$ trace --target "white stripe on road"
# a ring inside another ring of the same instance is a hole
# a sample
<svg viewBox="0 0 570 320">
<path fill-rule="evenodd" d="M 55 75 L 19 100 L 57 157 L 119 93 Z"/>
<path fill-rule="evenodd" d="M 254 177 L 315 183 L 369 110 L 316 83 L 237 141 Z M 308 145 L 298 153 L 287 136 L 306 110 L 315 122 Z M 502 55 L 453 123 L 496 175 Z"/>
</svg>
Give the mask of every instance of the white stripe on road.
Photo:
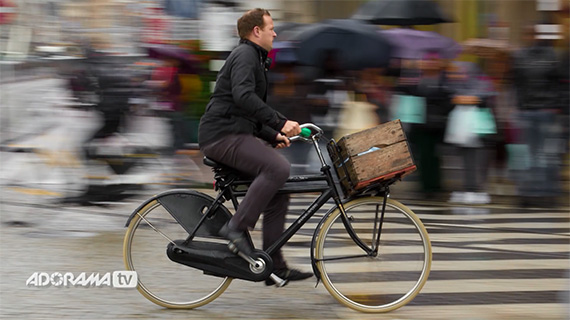
<svg viewBox="0 0 570 320">
<path fill-rule="evenodd" d="M 427 281 L 421 292 L 422 294 L 437 293 L 470 293 L 493 292 L 512 292 L 514 287 L 518 291 L 560 291 L 569 289 L 566 279 L 475 279 L 473 280 L 437 280 Z M 366 282 L 360 283 L 356 282 L 338 283 L 334 283 L 337 288 L 345 294 L 380 294 L 401 293 L 413 286 L 414 281 L 384 281 L 380 282 Z"/>
<path fill-rule="evenodd" d="M 431 271 L 487 271 L 491 272 L 495 270 L 518 270 L 523 269 L 527 270 L 540 269 L 568 269 L 568 261 L 563 259 L 541 259 L 533 260 L 513 259 L 511 260 L 482 260 L 460 261 L 432 261 Z M 359 270 L 364 271 L 371 266 L 366 267 L 361 263 L 338 262 L 326 268 L 332 272 L 343 273 L 353 273 Z M 390 261 L 382 264 L 382 270 L 401 271 L 409 270 L 406 266 L 406 261 Z M 310 264 L 305 265 L 310 268 Z"/>
</svg>

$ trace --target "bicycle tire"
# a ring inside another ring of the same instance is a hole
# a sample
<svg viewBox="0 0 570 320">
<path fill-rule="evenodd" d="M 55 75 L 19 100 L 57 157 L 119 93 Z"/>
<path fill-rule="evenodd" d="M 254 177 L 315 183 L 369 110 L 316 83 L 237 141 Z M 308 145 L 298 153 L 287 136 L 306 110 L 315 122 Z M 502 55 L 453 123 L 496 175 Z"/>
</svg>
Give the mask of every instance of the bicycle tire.
<svg viewBox="0 0 570 320">
<path fill-rule="evenodd" d="M 206 275 L 203 271 L 174 262 L 168 258 L 166 249 L 171 240 L 185 239 L 188 235 L 187 227 L 183 227 L 177 218 L 172 205 L 167 203 L 166 199 L 176 199 L 178 208 L 187 208 L 185 215 L 191 215 L 190 211 L 194 214 L 201 215 L 206 208 L 213 203 L 214 199 L 209 196 L 199 192 L 188 190 L 177 192 L 168 192 L 152 198 L 134 214 L 128 225 L 123 244 L 123 256 L 126 269 L 130 271 L 136 271 L 138 279 L 137 289 L 146 298 L 156 304 L 167 308 L 178 309 L 192 309 L 202 306 L 211 302 L 221 295 L 230 285 L 232 278 Z M 221 205 L 218 210 L 225 215 L 229 215 L 226 208 Z M 200 231 L 196 237 L 207 238 L 208 234 Z"/>
<path fill-rule="evenodd" d="M 373 313 L 389 312 L 405 305 L 414 299 L 426 282 L 430 272 L 432 255 L 431 246 L 428 234 L 422 222 L 411 210 L 399 202 L 391 199 L 387 199 L 386 210 L 382 227 L 378 255 L 374 257 L 366 256 L 364 251 L 350 237 L 343 224 L 340 211 L 338 207 L 329 213 L 324 219 L 316 235 L 314 254 L 317 268 L 326 289 L 340 303 L 357 311 Z M 344 206 L 350 223 L 359 237 L 369 246 L 373 243 L 374 213 L 382 210 L 383 197 L 365 197 L 349 201 Z"/>
</svg>

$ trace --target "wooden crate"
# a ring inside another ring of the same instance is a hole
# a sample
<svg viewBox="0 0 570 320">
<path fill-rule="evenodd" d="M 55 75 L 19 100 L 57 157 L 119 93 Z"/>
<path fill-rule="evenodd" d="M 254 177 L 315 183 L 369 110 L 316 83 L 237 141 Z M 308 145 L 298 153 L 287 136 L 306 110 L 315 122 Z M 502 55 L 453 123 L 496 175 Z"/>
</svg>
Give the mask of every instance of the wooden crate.
<svg viewBox="0 0 570 320">
<path fill-rule="evenodd" d="M 337 142 L 337 156 L 331 155 L 338 175 L 345 194 L 352 194 L 359 190 L 376 182 L 388 181 L 394 178 L 400 178 L 416 170 L 412 155 L 403 129 L 400 120 L 394 120 L 365 130 L 344 136 Z"/>
</svg>

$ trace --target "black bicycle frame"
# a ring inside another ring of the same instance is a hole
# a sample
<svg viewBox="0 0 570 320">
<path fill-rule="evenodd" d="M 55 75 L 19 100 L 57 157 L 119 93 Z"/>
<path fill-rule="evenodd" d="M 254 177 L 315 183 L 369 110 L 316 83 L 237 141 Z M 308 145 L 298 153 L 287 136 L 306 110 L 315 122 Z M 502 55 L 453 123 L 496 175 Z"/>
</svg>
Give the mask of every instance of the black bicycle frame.
<svg viewBox="0 0 570 320">
<path fill-rule="evenodd" d="M 292 176 L 286 182 L 285 186 L 278 190 L 277 194 L 288 194 L 317 192 L 321 193 L 311 204 L 284 232 L 266 251 L 267 254 L 272 255 L 285 245 L 312 216 L 328 201 L 333 198 L 336 205 L 341 212 L 341 218 L 346 229 L 349 235 L 357 245 L 365 251 L 367 255 L 371 255 L 377 252 L 377 244 L 370 248 L 359 238 L 350 223 L 343 206 L 339 192 L 334 182 L 330 166 L 325 163 L 320 152 L 317 142 L 313 141 L 319 153 L 322 163 L 321 174 L 301 176 Z M 216 202 L 221 201 L 220 194 L 226 199 L 231 200 L 236 211 L 239 205 L 237 198 L 245 196 L 247 189 L 238 189 L 241 187 L 248 187 L 252 182 L 252 180 L 241 180 L 237 179 L 220 185 L 220 192 L 214 203 L 213 207 L 216 206 Z M 297 184 L 316 181 L 326 181 L 326 185 L 316 186 L 297 186 Z"/>
<path fill-rule="evenodd" d="M 332 198 L 335 199 L 335 203 L 342 206 L 339 195 L 334 188 L 334 183 L 329 171 L 327 175 L 326 168 L 323 175 L 303 176 L 290 177 L 287 181 L 286 186 L 278 191 L 278 194 L 290 194 L 297 193 L 320 192 L 320 194 L 311 204 L 284 232 L 266 251 L 270 256 L 276 252 L 289 241 L 312 216 L 327 202 Z M 296 184 L 302 182 L 310 182 L 327 180 L 327 184 L 322 186 L 298 186 L 292 189 L 287 183 L 292 184 Z M 236 191 L 230 190 L 231 198 L 235 208 L 237 211 L 237 198 L 245 195 L 246 191 Z M 235 181 L 232 185 L 239 185 L 251 183 L 251 181 Z"/>
</svg>

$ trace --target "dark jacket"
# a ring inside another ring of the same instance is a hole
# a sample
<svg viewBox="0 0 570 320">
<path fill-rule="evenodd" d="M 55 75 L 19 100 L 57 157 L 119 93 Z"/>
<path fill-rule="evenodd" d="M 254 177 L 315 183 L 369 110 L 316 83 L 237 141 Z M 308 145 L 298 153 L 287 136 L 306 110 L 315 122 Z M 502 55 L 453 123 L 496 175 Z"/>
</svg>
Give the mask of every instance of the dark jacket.
<svg viewBox="0 0 570 320">
<path fill-rule="evenodd" d="M 522 110 L 551 109 L 559 108 L 559 72 L 557 69 L 559 66 L 556 54 L 553 48 L 543 45 L 535 45 L 528 48 L 524 48 L 516 52 L 514 59 L 514 82 L 517 89 L 518 107 Z"/>
<path fill-rule="evenodd" d="M 99 101 L 96 108 L 103 113 L 113 113 L 117 114 L 126 112 L 129 107 L 129 100 L 133 95 L 132 76 L 125 70 L 121 70 L 122 66 L 120 64 L 109 62 L 97 64 L 95 73 L 97 86 L 96 91 Z"/>
<path fill-rule="evenodd" d="M 228 135 L 239 134 L 252 134 L 273 144 L 277 135 L 284 125 L 287 119 L 279 113 L 266 104 L 268 87 L 266 62 L 267 56 L 267 51 L 255 44 L 247 40 L 242 40 L 238 46 L 231 52 L 218 74 L 215 88 L 205 112 L 200 121 L 198 137 L 199 144 L 203 146 L 216 141 Z"/>
</svg>

